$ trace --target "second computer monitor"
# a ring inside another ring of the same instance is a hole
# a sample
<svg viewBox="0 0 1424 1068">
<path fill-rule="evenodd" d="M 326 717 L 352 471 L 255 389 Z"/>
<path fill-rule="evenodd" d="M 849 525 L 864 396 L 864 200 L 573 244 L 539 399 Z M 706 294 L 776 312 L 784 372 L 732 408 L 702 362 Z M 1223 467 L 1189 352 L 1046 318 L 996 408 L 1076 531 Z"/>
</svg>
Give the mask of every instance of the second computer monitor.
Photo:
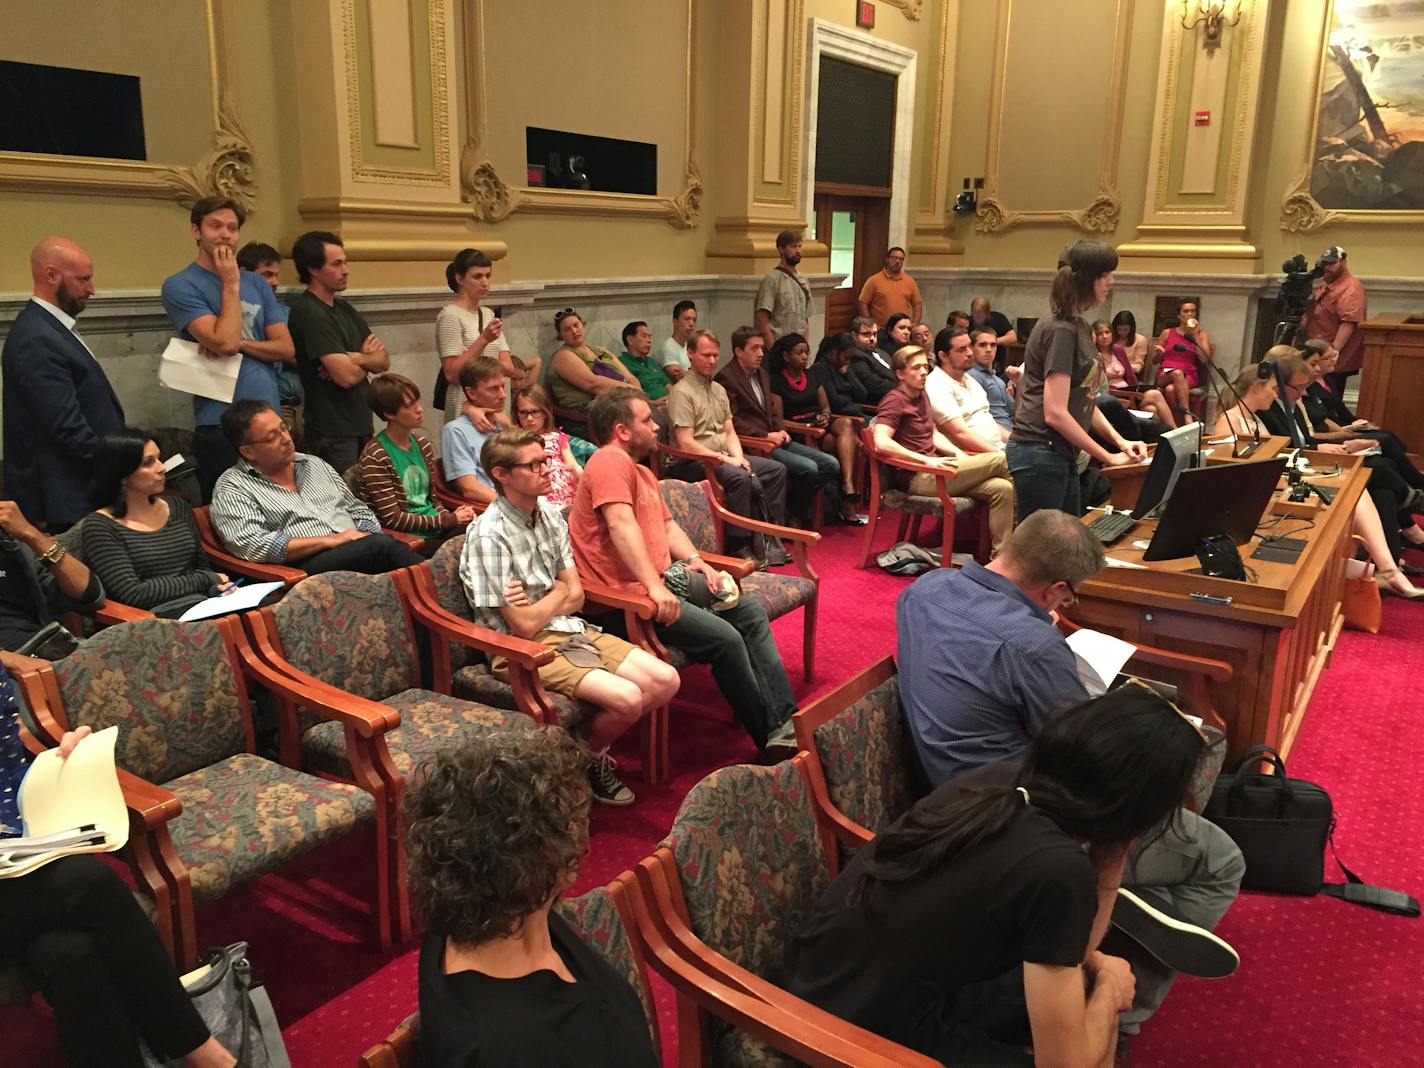
<svg viewBox="0 0 1424 1068">
<path fill-rule="evenodd" d="M 1152 462 L 1132 514 L 1137 519 L 1144 518 L 1169 497 L 1182 471 L 1194 466 L 1201 447 L 1201 423 L 1192 423 L 1163 434 L 1158 442 Z"/>
</svg>

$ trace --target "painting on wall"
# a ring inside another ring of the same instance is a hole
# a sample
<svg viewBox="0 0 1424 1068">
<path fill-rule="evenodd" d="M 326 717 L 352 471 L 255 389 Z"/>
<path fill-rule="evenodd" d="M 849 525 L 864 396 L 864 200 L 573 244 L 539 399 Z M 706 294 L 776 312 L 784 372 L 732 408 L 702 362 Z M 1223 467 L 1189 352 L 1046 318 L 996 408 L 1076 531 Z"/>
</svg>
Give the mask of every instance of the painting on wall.
<svg viewBox="0 0 1424 1068">
<path fill-rule="evenodd" d="M 1313 199 L 1326 211 L 1424 211 L 1424 10 L 1418 2 L 1392 1 L 1337 0 L 1331 5 L 1318 93 L 1317 117 L 1309 187 Z"/>
</svg>

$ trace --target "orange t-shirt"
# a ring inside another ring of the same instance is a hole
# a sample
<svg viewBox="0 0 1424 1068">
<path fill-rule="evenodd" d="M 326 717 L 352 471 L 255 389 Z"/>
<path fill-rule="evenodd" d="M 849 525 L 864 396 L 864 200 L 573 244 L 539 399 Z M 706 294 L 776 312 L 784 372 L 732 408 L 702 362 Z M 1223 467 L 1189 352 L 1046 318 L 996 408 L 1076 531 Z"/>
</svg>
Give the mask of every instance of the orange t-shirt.
<svg viewBox="0 0 1424 1068">
<path fill-rule="evenodd" d="M 913 316 L 913 303 L 921 297 L 915 280 L 904 272 L 896 279 L 891 279 L 883 269 L 866 280 L 860 295 L 860 301 L 865 304 L 875 322 L 882 327 L 893 314 L 900 313 Z"/>
<path fill-rule="evenodd" d="M 668 569 L 672 562 L 666 534 L 666 523 L 670 516 L 653 473 L 648 467 L 636 463 L 627 452 L 615 446 L 605 446 L 598 449 L 585 466 L 576 491 L 568 522 L 576 565 L 580 575 L 619 590 L 644 594 L 646 590 L 623 561 L 612 541 L 600 507 L 614 503 L 631 504 L 652 565 L 660 574 Z"/>
</svg>

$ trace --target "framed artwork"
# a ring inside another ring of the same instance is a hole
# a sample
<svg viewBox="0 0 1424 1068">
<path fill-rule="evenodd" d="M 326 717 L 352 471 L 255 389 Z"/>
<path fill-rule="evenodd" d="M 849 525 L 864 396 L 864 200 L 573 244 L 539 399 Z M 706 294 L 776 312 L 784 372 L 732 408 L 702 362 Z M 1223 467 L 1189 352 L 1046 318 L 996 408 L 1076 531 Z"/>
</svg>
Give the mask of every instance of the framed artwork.
<svg viewBox="0 0 1424 1068">
<path fill-rule="evenodd" d="M 1338 220 L 1352 222 L 1424 220 L 1424 9 L 1412 4 L 1361 4 L 1332 0 L 1325 6 L 1321 56 L 1313 97 L 1315 102 L 1306 164 L 1283 203 L 1282 225 L 1284 229 L 1308 231 Z"/>
</svg>

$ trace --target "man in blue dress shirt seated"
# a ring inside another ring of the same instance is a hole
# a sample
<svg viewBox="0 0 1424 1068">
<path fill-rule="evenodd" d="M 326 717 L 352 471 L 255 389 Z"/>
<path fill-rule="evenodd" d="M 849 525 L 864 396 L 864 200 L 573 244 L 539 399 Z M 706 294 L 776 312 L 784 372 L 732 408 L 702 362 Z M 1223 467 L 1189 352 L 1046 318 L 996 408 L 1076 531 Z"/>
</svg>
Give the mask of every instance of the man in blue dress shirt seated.
<svg viewBox="0 0 1424 1068">
<path fill-rule="evenodd" d="M 938 569 L 925 574 L 902 592 L 897 606 L 898 672 L 906 721 L 927 779 L 934 786 L 991 763 L 1019 760 L 1048 718 L 1089 698 L 1077 674 L 1076 658 L 1049 614 L 1077 602 L 1077 589 L 1104 565 L 1103 549 L 1077 518 L 1056 510 L 1043 510 L 1024 519 L 989 566 L 970 561 L 961 569 Z M 1180 823 L 1129 856 L 1122 884 L 1143 900 L 1200 928 L 1213 929 L 1235 899 L 1245 867 L 1239 848 L 1223 831 L 1190 811 L 1180 811 Z M 1121 1016 L 1122 1031 L 1133 1034 L 1162 1001 L 1177 975 L 1145 952 L 1124 944 L 1118 953 L 1131 961 L 1137 981 L 1133 1010 Z"/>
</svg>

